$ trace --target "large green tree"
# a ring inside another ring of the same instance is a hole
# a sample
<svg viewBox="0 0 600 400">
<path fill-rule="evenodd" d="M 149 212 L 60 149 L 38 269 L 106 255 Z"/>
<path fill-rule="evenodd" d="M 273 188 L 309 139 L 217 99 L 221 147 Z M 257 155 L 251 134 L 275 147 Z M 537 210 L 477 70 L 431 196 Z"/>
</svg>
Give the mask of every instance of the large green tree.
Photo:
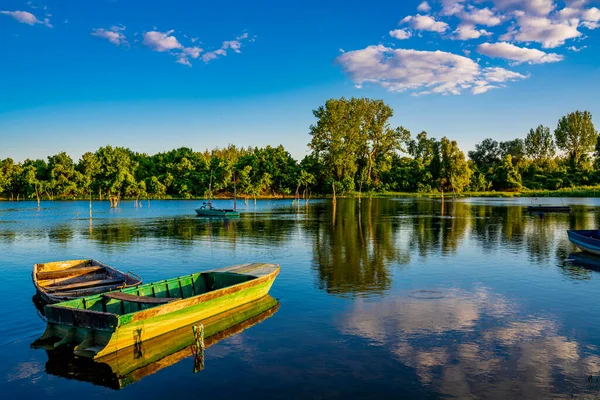
<svg viewBox="0 0 600 400">
<path fill-rule="evenodd" d="M 580 110 L 568 114 L 560 119 L 554 132 L 555 136 L 556 146 L 561 150 L 567 153 L 569 164 L 572 168 L 580 168 L 587 159 L 588 153 L 593 151 L 598 139 L 598 133 L 595 129 L 592 120 L 592 114 L 588 111 L 578 111 Z"/>
<path fill-rule="evenodd" d="M 446 191 L 460 192 L 468 186 L 472 173 L 464 154 L 459 148 L 456 141 L 450 141 L 447 137 L 442 137 L 440 144 L 440 170 L 439 174 L 440 190 Z"/>
<path fill-rule="evenodd" d="M 389 120 L 393 114 L 392 109 L 382 101 L 363 98 L 339 99 L 329 99 L 324 105 L 312 112 L 317 119 L 316 124 L 310 126 L 311 141 L 309 146 L 317 160 L 325 166 L 327 180 L 335 184 L 340 191 L 355 190 L 357 180 L 360 184 L 364 178 L 368 184 L 377 179 L 380 171 L 385 169 L 393 153 L 401 148 L 406 136 L 407 131 L 400 127 L 394 128 L 390 127 Z"/>
<path fill-rule="evenodd" d="M 550 132 L 550 128 L 540 124 L 538 127 L 529 131 L 525 140 L 525 144 L 526 154 L 537 163 L 543 162 L 549 159 L 555 155 L 555 145 L 552 136 Z"/>
</svg>

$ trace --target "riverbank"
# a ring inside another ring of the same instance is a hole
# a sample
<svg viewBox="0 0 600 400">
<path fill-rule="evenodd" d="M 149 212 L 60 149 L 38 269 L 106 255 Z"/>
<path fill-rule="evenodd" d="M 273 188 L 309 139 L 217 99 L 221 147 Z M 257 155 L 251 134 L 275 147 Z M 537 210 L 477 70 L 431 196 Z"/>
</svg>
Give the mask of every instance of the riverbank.
<svg viewBox="0 0 600 400">
<path fill-rule="evenodd" d="M 600 197 L 600 186 L 585 186 L 581 187 L 567 188 L 555 190 L 540 190 L 502 191 L 469 192 L 453 193 L 444 193 L 443 197 L 448 198 L 456 197 L 460 198 L 481 197 L 500 197 L 504 198 L 521 197 Z M 339 198 L 370 198 L 441 198 L 442 192 L 429 192 L 425 193 L 413 192 L 351 192 L 342 195 L 338 195 Z M 295 195 L 270 195 L 266 196 L 257 196 L 256 200 L 278 200 L 287 199 L 291 200 L 295 199 Z M 162 198 L 150 197 L 149 200 L 184 200 L 207 201 L 208 199 L 204 197 L 194 198 L 181 198 L 173 196 L 160 197 Z M 312 194 L 309 200 L 333 198 L 331 194 Z M 214 196 L 213 199 L 218 200 L 233 200 L 232 194 L 224 194 L 219 196 Z M 69 201 L 82 201 L 89 200 L 89 198 L 57 198 L 54 200 Z M 120 202 L 127 201 L 134 201 L 134 198 L 122 198 Z M 238 202 L 245 202 L 245 198 L 237 197 Z M 0 197 L 0 201 L 12 201 L 8 198 L 4 198 Z M 35 199 L 21 199 L 17 201 L 35 201 Z M 249 203 L 254 201 L 254 198 L 247 198 Z M 149 198 L 140 198 L 139 201 L 145 201 Z M 98 198 L 92 198 L 93 201 L 98 201 Z M 42 199 L 42 201 L 50 201 L 47 199 Z"/>
</svg>

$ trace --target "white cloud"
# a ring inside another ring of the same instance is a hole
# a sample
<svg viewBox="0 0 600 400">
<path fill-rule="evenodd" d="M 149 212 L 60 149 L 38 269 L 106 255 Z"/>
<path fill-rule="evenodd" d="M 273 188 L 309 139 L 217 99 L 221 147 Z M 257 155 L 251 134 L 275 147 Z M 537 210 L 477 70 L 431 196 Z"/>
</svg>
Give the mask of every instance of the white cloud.
<svg viewBox="0 0 600 400">
<path fill-rule="evenodd" d="M 587 46 L 583 46 L 579 47 L 580 48 L 573 46 L 569 46 L 571 47 L 567 47 L 567 51 L 568 50 L 575 52 L 579 52 L 587 48 Z"/>
<path fill-rule="evenodd" d="M 200 59 L 206 63 L 214 59 L 227 55 L 227 50 L 231 50 L 236 53 L 241 53 L 240 49 L 244 40 L 254 41 L 255 36 L 250 40 L 248 33 L 244 33 L 233 40 L 222 42 L 221 47 L 216 50 L 203 53 L 203 49 L 197 46 L 185 47 L 173 34 L 173 30 L 162 32 L 156 30 L 143 33 L 143 44 L 156 51 L 161 52 L 167 52 L 176 57 L 176 63 L 192 67 L 191 60 L 196 59 Z M 191 38 L 186 35 L 182 35 L 193 44 L 199 39 Z"/>
<path fill-rule="evenodd" d="M 181 49 L 183 47 L 174 36 L 170 35 L 175 31 L 171 30 L 166 32 L 153 31 L 145 32 L 143 36 L 144 38 L 142 43 L 147 46 L 156 51 L 161 52 L 177 49 Z"/>
<path fill-rule="evenodd" d="M 43 22 L 36 17 L 36 16 L 29 12 L 25 11 L 0 11 L 0 14 L 8 15 L 18 21 L 18 22 L 27 24 L 32 26 L 36 24 L 41 24 L 49 28 L 53 28 L 53 26 L 50 22 L 49 18 L 44 18 Z"/>
<path fill-rule="evenodd" d="M 126 28 L 124 27 L 113 26 L 107 30 L 103 28 L 96 28 L 92 30 L 91 35 L 94 36 L 105 39 L 117 46 L 124 45 L 129 45 L 124 34 L 120 32 Z"/>
<path fill-rule="evenodd" d="M 221 56 L 226 56 L 227 52 L 223 49 L 219 49 L 217 50 L 205 53 L 202 57 L 202 60 L 206 63 Z"/>
<path fill-rule="evenodd" d="M 198 47 L 189 47 L 183 49 L 183 54 L 184 54 L 192 58 L 197 59 L 200 55 L 200 53 L 204 50 Z"/>
<path fill-rule="evenodd" d="M 554 21 L 546 17 L 534 16 L 519 11 L 515 13 L 517 22 L 508 32 L 499 38 L 504 41 L 531 42 L 536 42 L 541 43 L 543 48 L 555 48 L 563 45 L 566 40 L 581 36 L 581 32 L 577 30 L 579 21 L 577 19 L 566 21 Z"/>
<path fill-rule="evenodd" d="M 431 7 L 428 3 L 427 1 L 423 1 L 422 4 L 421 2 L 417 8 L 418 11 L 420 12 L 429 13 L 427 12 L 431 11 Z"/>
<path fill-rule="evenodd" d="M 555 9 L 555 5 L 553 0 L 493 0 L 494 5 L 501 10 L 518 10 L 525 11 L 536 14 L 541 15 L 547 15 Z"/>
<path fill-rule="evenodd" d="M 249 39 L 248 33 L 245 33 L 235 38 L 237 39 L 229 41 L 224 41 L 219 49 L 212 51 L 207 52 L 202 56 L 202 60 L 206 63 L 210 61 L 219 57 L 223 57 L 227 55 L 227 49 L 231 49 L 236 53 L 241 53 L 240 49 L 244 40 Z M 254 41 L 255 37 L 254 37 L 248 41 Z"/>
<path fill-rule="evenodd" d="M 579 18 L 581 13 L 581 10 L 576 8 L 569 7 L 565 7 L 558 12 L 558 16 L 561 20 L 566 21 L 567 21 L 574 18 Z"/>
<path fill-rule="evenodd" d="M 472 25 L 464 24 L 457 27 L 457 29 L 453 32 L 456 36 L 454 37 L 459 40 L 467 40 L 480 38 L 482 36 L 489 36 L 493 34 L 483 29 L 477 29 Z"/>
<path fill-rule="evenodd" d="M 180 64 L 185 65 L 191 67 L 192 65 L 189 59 L 198 59 L 203 49 L 199 47 L 193 46 L 195 47 L 183 47 L 181 53 L 177 54 L 177 58 L 176 62 Z"/>
<path fill-rule="evenodd" d="M 516 64 L 524 63 L 535 64 L 550 63 L 562 61 L 564 56 L 554 53 L 546 53 L 539 50 L 519 47 L 506 42 L 500 42 L 498 43 L 486 43 L 480 44 L 477 48 L 478 53 L 494 58 L 502 58 L 513 61 Z"/>
<path fill-rule="evenodd" d="M 463 22 L 472 24 L 473 25 L 481 25 L 493 27 L 498 25 L 502 23 L 502 19 L 491 10 L 488 8 L 479 9 L 469 5 L 465 11 L 464 9 L 456 14 Z"/>
<path fill-rule="evenodd" d="M 224 41 L 222 45 L 222 49 L 231 49 L 235 52 L 238 53 L 240 53 L 241 44 L 240 41 L 236 40 L 232 40 L 234 41 Z"/>
<path fill-rule="evenodd" d="M 528 75 L 524 75 L 498 67 L 490 67 L 482 69 L 481 78 L 475 81 L 472 91 L 473 94 L 482 94 L 492 89 L 505 87 L 504 83 L 528 78 Z"/>
<path fill-rule="evenodd" d="M 446 23 L 441 21 L 437 21 L 432 17 L 428 15 L 421 15 L 419 14 L 415 16 L 408 16 L 401 20 L 400 23 L 406 23 L 411 25 L 415 30 L 429 31 L 441 33 L 445 32 L 450 26 Z"/>
<path fill-rule="evenodd" d="M 412 36 L 412 32 L 407 29 L 397 29 L 389 32 L 390 36 L 391 36 L 399 40 L 403 40 L 408 39 Z"/>
<path fill-rule="evenodd" d="M 597 29 L 600 25 L 600 10 L 595 7 L 590 8 L 590 9 L 583 11 L 581 16 L 583 20 L 581 25 L 589 29 Z"/>
<path fill-rule="evenodd" d="M 564 8 L 557 12 L 557 17 L 564 22 L 574 21 L 577 19 L 581 20 L 580 25 L 589 29 L 595 29 L 599 27 L 600 15 L 600 10 L 596 7 L 592 7 L 588 9 L 582 8 L 586 3 L 581 2 L 579 3 L 573 3 L 569 4 Z"/>
<path fill-rule="evenodd" d="M 469 58 L 451 53 L 440 51 L 421 51 L 410 49 L 396 49 L 388 48 L 382 45 L 377 45 L 354 51 L 347 52 L 337 57 L 336 61 L 355 83 L 359 87 L 365 83 L 373 83 L 393 92 L 413 91 L 417 95 L 422 95 L 434 93 L 445 94 L 460 94 L 463 90 L 470 89 L 473 94 L 483 93 L 488 90 L 497 87 L 502 83 L 527 78 L 527 76 L 500 68 L 486 68 L 482 70 L 476 62 Z"/>
<path fill-rule="evenodd" d="M 462 4 L 466 1 L 464 0 L 441 0 L 442 5 L 442 9 L 441 14 L 447 16 L 454 15 L 464 10 L 464 5 Z"/>
</svg>

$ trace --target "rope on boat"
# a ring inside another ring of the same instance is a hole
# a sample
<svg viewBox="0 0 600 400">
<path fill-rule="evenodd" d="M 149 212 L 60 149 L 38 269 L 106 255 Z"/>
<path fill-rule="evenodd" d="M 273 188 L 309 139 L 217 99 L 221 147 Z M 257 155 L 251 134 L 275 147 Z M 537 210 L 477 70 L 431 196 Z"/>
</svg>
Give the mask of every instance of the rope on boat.
<svg viewBox="0 0 600 400">
<path fill-rule="evenodd" d="M 204 369 L 204 353 L 205 349 L 204 338 L 204 328 L 203 324 L 200 324 L 192 326 L 192 330 L 194 335 L 194 343 L 192 347 L 193 352 L 194 356 L 194 373 L 195 373 Z"/>
</svg>

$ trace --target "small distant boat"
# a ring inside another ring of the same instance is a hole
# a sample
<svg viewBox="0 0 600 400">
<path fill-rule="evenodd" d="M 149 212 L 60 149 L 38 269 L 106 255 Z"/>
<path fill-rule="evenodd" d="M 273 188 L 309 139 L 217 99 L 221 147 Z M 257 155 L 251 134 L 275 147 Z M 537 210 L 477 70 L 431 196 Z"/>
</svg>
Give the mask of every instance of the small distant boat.
<svg viewBox="0 0 600 400">
<path fill-rule="evenodd" d="M 527 207 L 527 211 L 530 212 L 536 212 L 540 213 L 549 212 L 564 212 L 568 213 L 572 211 L 570 206 L 561 206 L 539 205 L 530 205 L 528 206 Z"/>
<path fill-rule="evenodd" d="M 576 246 L 583 251 L 597 255 L 600 255 L 600 230 L 568 230 L 567 232 L 570 241 Z"/>
<path fill-rule="evenodd" d="M 142 284 L 142 278 L 132 273 L 124 273 L 96 260 L 68 260 L 63 261 L 34 264 L 32 279 L 37 291 L 42 300 L 51 304 L 73 299 L 84 296 L 107 292 L 115 289 Z"/>
<path fill-rule="evenodd" d="M 210 180 L 209 184 L 208 193 L 209 195 L 207 204 L 206 202 L 199 208 L 195 210 L 198 216 L 205 217 L 237 217 L 241 214 L 234 209 L 220 209 L 216 208 L 212 206 L 212 169 L 211 171 Z M 234 208 L 236 203 L 236 191 L 234 191 Z M 234 184 L 235 186 L 235 179 Z"/>
<path fill-rule="evenodd" d="M 78 357 L 70 353 L 58 350 L 47 350 L 48 360 L 45 365 L 47 373 L 57 376 L 84 381 L 118 390 L 123 388 L 163 369 L 173 365 L 186 358 L 194 357 L 194 372 L 197 372 L 196 365 L 199 349 L 195 347 L 195 338 L 192 327 L 202 324 L 204 328 L 204 344 L 206 349 L 226 338 L 233 336 L 262 322 L 274 315 L 279 308 L 279 302 L 268 294 L 258 300 L 206 319 L 200 320 L 152 339 L 141 342 L 134 347 L 111 353 L 104 357 L 94 360 L 83 357 Z"/>
<path fill-rule="evenodd" d="M 280 269 L 279 265 L 255 263 L 227 267 L 123 289 L 46 306 L 44 310 L 48 323 L 44 334 L 30 346 L 37 348 L 53 349 L 66 345 L 74 345 L 74 355 L 96 359 L 156 337 L 202 319 L 208 318 L 256 300 L 267 295 Z"/>
<path fill-rule="evenodd" d="M 195 210 L 198 216 L 207 217 L 239 217 L 240 213 L 232 209 L 220 209 L 212 207 L 212 205 L 204 203 L 201 207 Z"/>
</svg>

